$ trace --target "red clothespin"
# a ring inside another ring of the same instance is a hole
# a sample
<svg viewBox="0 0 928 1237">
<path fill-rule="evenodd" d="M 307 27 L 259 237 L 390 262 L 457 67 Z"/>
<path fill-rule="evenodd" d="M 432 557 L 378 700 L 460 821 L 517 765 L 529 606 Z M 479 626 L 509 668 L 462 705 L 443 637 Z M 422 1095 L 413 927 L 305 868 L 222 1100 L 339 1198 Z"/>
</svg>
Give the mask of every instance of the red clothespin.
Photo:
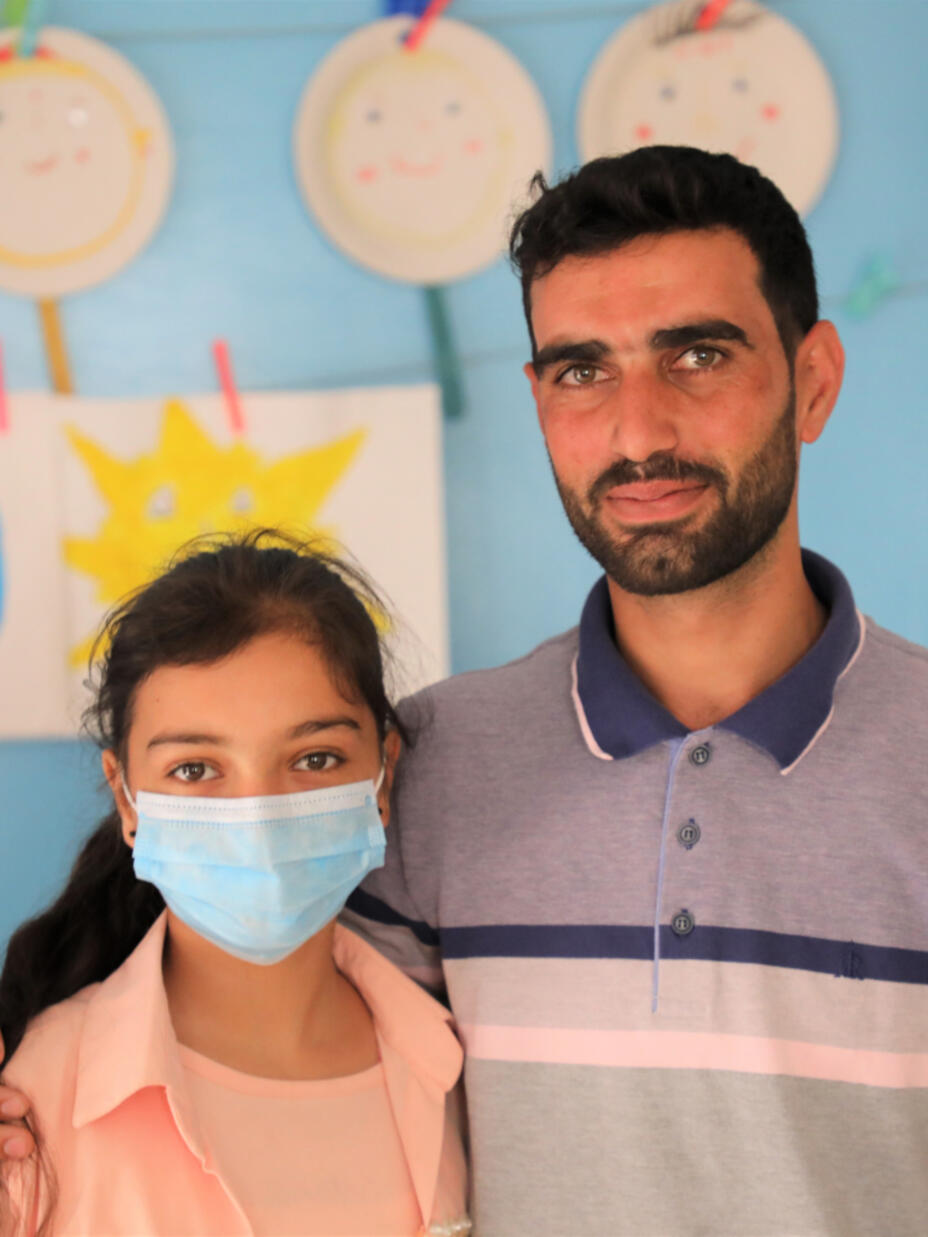
<svg viewBox="0 0 928 1237">
<path fill-rule="evenodd" d="M 699 13 L 694 24 L 694 29 L 703 32 L 711 30 L 719 20 L 732 0 L 708 0 Z"/>
<path fill-rule="evenodd" d="M 232 434 L 237 437 L 242 436 L 246 429 L 246 423 L 231 363 L 227 342 L 221 338 L 213 342 L 212 349 L 220 385 L 225 398 L 228 421 Z"/>
<path fill-rule="evenodd" d="M 430 0 L 422 15 L 410 31 L 404 42 L 404 49 L 411 52 L 416 50 L 425 38 L 431 26 L 449 4 L 451 0 Z"/>
<path fill-rule="evenodd" d="M 2 342 L 0 342 L 0 436 L 8 433 L 10 429 L 10 421 L 9 410 L 6 392 L 6 387 L 4 371 Z"/>
</svg>

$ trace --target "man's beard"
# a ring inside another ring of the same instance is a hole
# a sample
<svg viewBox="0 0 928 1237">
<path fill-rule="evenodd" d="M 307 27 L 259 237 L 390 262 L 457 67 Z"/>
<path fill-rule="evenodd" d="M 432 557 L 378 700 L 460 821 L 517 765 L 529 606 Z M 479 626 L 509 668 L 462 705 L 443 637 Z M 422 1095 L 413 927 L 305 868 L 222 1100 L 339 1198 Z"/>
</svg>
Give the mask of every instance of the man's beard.
<svg viewBox="0 0 928 1237">
<path fill-rule="evenodd" d="M 612 465 L 589 488 L 586 506 L 554 475 L 565 511 L 579 540 L 619 588 L 630 593 L 647 596 L 674 594 L 704 587 L 738 570 L 772 540 L 789 510 L 797 479 L 797 458 L 795 440 L 795 394 L 791 391 L 789 401 L 769 437 L 734 480 L 721 468 L 680 459 L 666 453 L 656 453 L 640 464 L 624 460 Z M 599 514 L 602 497 L 614 487 L 635 482 L 662 480 L 706 484 L 718 490 L 719 506 L 702 526 L 689 530 L 690 519 L 636 526 L 616 535 L 607 530 Z"/>
</svg>

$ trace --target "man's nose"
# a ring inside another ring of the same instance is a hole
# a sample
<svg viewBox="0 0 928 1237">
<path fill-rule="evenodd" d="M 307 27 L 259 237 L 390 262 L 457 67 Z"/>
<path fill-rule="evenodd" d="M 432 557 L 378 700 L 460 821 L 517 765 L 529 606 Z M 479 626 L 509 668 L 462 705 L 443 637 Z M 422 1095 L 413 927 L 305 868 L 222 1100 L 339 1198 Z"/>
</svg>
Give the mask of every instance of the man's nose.
<svg viewBox="0 0 928 1237">
<path fill-rule="evenodd" d="M 639 463 L 660 452 L 672 452 L 678 445 L 678 428 L 672 394 L 659 376 L 652 373 L 636 373 L 632 371 L 623 374 L 610 399 L 609 408 L 611 423 L 611 446 L 616 456 Z"/>
</svg>

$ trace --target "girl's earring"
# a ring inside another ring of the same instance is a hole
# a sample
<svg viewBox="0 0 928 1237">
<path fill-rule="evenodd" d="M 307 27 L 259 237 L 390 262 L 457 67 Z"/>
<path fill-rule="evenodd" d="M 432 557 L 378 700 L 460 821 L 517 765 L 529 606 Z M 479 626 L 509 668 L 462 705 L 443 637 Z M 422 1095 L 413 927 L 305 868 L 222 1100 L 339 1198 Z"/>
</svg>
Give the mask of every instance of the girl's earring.
<svg viewBox="0 0 928 1237">
<path fill-rule="evenodd" d="M 137 830 L 131 830 L 129 834 L 130 838 L 134 839 L 136 835 Z"/>
</svg>

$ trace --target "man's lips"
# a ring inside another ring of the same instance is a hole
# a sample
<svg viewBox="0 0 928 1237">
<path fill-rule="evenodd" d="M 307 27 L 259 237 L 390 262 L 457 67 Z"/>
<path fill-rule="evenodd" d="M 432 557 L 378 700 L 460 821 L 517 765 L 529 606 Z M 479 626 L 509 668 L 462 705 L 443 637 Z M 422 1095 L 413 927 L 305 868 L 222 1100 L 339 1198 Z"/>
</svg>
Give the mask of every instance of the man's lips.
<svg viewBox="0 0 928 1237">
<path fill-rule="evenodd" d="M 658 480 L 643 482 L 635 482 L 610 488 L 604 495 L 604 500 L 623 523 L 646 523 L 679 518 L 695 507 L 702 496 L 709 487 L 707 482 Z"/>
</svg>

